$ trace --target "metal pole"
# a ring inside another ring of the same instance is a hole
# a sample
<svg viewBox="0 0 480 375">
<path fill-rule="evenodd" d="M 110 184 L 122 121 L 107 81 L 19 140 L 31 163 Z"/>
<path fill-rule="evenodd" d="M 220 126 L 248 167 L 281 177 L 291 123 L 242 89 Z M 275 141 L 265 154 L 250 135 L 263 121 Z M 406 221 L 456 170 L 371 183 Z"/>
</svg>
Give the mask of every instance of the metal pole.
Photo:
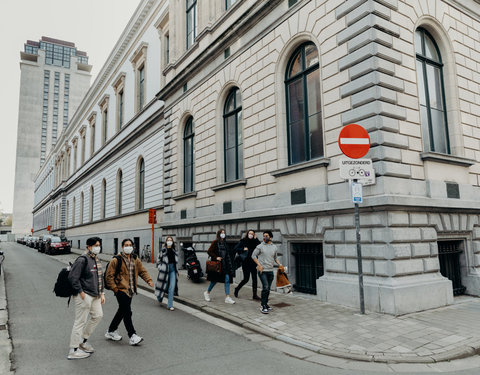
<svg viewBox="0 0 480 375">
<path fill-rule="evenodd" d="M 360 239 L 360 228 L 359 211 L 359 207 L 358 203 L 355 203 L 355 215 L 356 237 L 357 258 L 358 264 L 359 287 L 360 303 L 360 308 L 361 314 L 365 314 L 364 299 L 364 291 L 363 276 L 362 257 Z"/>
<path fill-rule="evenodd" d="M 152 222 L 152 249 L 151 258 L 152 258 L 151 260 L 153 264 L 154 262 L 154 225 Z"/>
</svg>

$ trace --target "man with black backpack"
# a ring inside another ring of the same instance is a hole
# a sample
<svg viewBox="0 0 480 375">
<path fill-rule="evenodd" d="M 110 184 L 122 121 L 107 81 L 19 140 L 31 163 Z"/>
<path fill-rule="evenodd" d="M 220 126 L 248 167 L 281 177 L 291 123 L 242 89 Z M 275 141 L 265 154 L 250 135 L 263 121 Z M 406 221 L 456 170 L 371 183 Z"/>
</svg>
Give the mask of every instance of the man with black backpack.
<svg viewBox="0 0 480 375">
<path fill-rule="evenodd" d="M 129 239 L 122 240 L 122 255 L 113 257 L 107 266 L 105 277 L 106 288 L 112 290 L 114 293 L 119 305 L 118 309 L 105 335 L 108 340 L 118 341 L 123 338 L 118 334 L 117 329 L 123 319 L 128 334 L 130 345 L 137 345 L 144 339 L 137 335 L 132 320 L 132 315 L 131 304 L 133 296 L 137 291 L 137 279 L 139 275 L 149 286 L 153 287 L 153 281 L 140 260 L 133 252 L 133 242 Z"/>
<path fill-rule="evenodd" d="M 68 359 L 76 359 L 87 358 L 94 352 L 94 348 L 87 341 L 100 321 L 103 315 L 102 306 L 105 302 L 102 267 L 97 255 L 100 251 L 101 247 L 100 240 L 97 236 L 86 240 L 87 249 L 84 254 L 78 257 L 72 266 L 70 271 L 68 277 L 73 289 L 73 298 L 75 306 L 75 321 L 72 329 Z"/>
</svg>

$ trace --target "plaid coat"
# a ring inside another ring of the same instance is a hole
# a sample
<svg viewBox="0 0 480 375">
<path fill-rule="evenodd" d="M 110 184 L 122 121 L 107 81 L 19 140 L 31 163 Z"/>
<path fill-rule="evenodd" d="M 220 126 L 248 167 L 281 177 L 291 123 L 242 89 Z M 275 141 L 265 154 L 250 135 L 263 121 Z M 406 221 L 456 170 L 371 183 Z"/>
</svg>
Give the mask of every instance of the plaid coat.
<svg viewBox="0 0 480 375">
<path fill-rule="evenodd" d="M 159 253 L 157 260 L 157 268 L 159 272 L 157 278 L 155 285 L 155 294 L 160 302 L 168 291 L 168 257 L 166 248 L 162 248 L 161 253 Z M 175 295 L 178 295 L 178 276 L 177 272 L 175 276 L 176 278 Z M 175 248 L 175 267 L 177 267 L 178 261 L 178 252 Z"/>
</svg>

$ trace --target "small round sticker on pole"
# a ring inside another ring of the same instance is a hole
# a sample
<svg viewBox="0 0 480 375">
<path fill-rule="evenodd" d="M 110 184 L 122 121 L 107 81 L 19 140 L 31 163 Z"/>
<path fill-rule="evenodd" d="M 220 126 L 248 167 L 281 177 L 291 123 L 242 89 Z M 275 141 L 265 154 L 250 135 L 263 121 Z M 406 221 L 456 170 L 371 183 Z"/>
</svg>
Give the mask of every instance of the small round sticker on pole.
<svg viewBox="0 0 480 375">
<path fill-rule="evenodd" d="M 368 132 L 361 126 L 357 124 L 349 124 L 342 128 L 338 140 L 338 144 L 341 150 L 347 157 L 355 159 L 361 158 L 367 154 L 369 150 L 370 146 L 370 138 Z"/>
</svg>

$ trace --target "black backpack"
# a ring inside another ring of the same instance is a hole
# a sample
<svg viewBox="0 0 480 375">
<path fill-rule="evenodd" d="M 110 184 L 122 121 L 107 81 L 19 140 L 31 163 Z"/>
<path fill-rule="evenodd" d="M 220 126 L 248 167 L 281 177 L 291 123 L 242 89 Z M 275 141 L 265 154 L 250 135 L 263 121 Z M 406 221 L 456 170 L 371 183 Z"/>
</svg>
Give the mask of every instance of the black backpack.
<svg viewBox="0 0 480 375">
<path fill-rule="evenodd" d="M 118 282 L 117 278 L 120 272 L 122 263 L 122 259 L 121 255 L 116 255 L 111 259 L 116 258 L 117 260 L 116 269 L 114 274 L 114 278 L 115 282 Z M 108 287 L 106 281 L 106 277 L 107 271 L 111 261 L 109 261 L 105 267 L 104 273 L 103 274 L 104 288 L 110 290 L 112 289 Z M 132 254 L 134 260 L 136 260 L 137 256 L 136 254 Z"/>
<path fill-rule="evenodd" d="M 69 298 L 68 303 L 69 306 L 71 296 L 74 295 L 74 290 L 68 277 L 73 263 L 69 262 L 69 266 L 61 270 L 58 275 L 56 283 L 55 283 L 53 291 L 57 297 Z M 85 257 L 83 254 L 82 256 L 79 257 Z"/>
</svg>

